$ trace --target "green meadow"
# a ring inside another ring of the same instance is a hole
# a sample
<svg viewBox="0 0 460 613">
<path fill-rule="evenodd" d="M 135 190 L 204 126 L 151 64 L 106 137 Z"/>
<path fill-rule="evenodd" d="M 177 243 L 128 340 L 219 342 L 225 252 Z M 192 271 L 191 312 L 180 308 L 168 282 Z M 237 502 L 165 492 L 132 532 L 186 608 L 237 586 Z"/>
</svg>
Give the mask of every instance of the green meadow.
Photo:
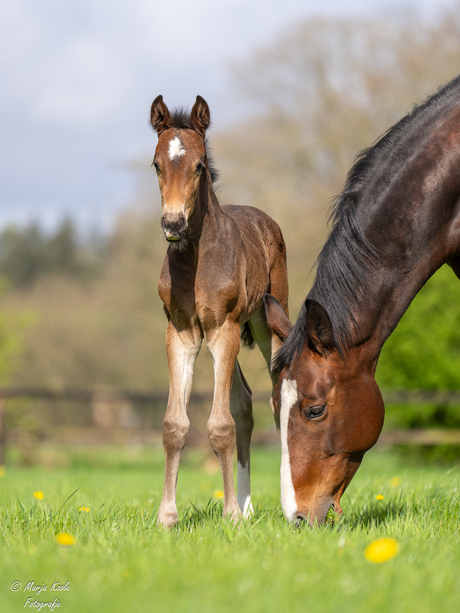
<svg viewBox="0 0 460 613">
<path fill-rule="evenodd" d="M 139 612 L 147 611 L 228 612 L 304 611 L 313 612 L 431 612 L 460 610 L 459 570 L 460 566 L 460 467 L 420 467 L 406 464 L 393 453 L 376 450 L 369 453 L 342 500 L 345 516 L 320 528 L 296 528 L 286 523 L 279 507 L 279 449 L 257 449 L 253 452 L 252 483 L 255 512 L 252 519 L 236 527 L 222 519 L 221 481 L 211 457 L 201 449 L 185 451 L 178 482 L 179 526 L 170 532 L 157 529 L 156 518 L 161 495 L 163 462 L 161 450 L 117 449 L 72 452 L 70 457 L 55 450 L 48 451 L 48 468 L 7 468 L 0 480 L 0 610 L 7 613 L 24 610 Z M 399 553 L 381 564 L 366 560 L 364 551 L 371 542 L 384 537 L 396 539 Z M 43 499 L 34 497 L 34 492 L 43 492 Z"/>
</svg>

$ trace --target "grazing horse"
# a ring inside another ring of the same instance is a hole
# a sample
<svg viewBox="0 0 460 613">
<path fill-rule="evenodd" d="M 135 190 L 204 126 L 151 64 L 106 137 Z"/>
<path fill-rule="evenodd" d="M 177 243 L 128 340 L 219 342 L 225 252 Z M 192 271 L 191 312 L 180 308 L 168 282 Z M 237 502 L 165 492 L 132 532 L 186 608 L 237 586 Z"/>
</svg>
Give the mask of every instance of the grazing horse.
<svg viewBox="0 0 460 613">
<path fill-rule="evenodd" d="M 224 497 L 224 515 L 236 520 L 251 514 L 249 445 L 253 426 L 251 391 L 243 375 L 237 359 L 240 348 L 240 337 L 249 346 L 257 343 L 268 365 L 281 344 L 278 336 L 270 331 L 265 320 L 263 297 L 266 291 L 275 296 L 286 316 L 288 312 L 288 288 L 285 245 L 280 228 L 270 217 L 258 209 L 247 206 L 220 206 L 213 188 L 216 173 L 206 149 L 205 133 L 210 124 L 210 113 L 206 101 L 198 95 L 190 114 L 181 110 L 171 113 L 159 95 L 151 106 L 151 124 L 159 136 L 153 163 L 157 172 L 162 202 L 161 226 L 169 245 L 163 263 L 159 284 L 159 292 L 168 321 L 166 343 L 170 382 L 168 404 L 163 424 L 163 439 L 165 455 L 165 472 L 163 493 L 158 519 L 160 525 L 171 527 L 177 523 L 176 488 L 179 461 L 190 425 L 187 413 L 192 381 L 194 363 L 204 338 L 213 360 L 215 383 L 212 409 L 207 425 L 208 435 L 222 472 Z M 238 470 L 238 498 L 235 493 L 233 474 L 233 455 L 236 443 Z"/>
<path fill-rule="evenodd" d="M 460 279 L 460 77 L 457 77 L 392 127 L 371 147 L 360 154 L 348 175 L 343 193 L 336 199 L 332 213 L 333 225 L 331 233 L 318 258 L 316 279 L 293 327 L 276 301 L 268 295 L 265 300 L 267 320 L 271 328 L 285 342 L 274 360 L 273 369 L 280 375 L 272 398 L 279 418 L 282 451 L 281 486 L 283 511 L 288 520 L 296 522 L 323 523 L 331 506 L 341 514 L 340 498 L 357 470 L 365 452 L 377 442 L 383 424 L 384 406 L 374 375 L 382 347 L 417 293 L 438 268 L 447 262 Z"/>
</svg>

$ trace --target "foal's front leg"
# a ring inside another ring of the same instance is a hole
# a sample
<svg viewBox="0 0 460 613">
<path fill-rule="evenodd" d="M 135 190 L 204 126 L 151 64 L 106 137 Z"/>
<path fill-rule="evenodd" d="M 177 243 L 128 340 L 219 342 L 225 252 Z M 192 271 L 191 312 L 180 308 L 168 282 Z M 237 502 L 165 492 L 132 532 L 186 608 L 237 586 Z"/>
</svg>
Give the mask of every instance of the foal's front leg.
<svg viewBox="0 0 460 613">
<path fill-rule="evenodd" d="M 236 495 L 233 474 L 233 457 L 236 441 L 236 434 L 235 423 L 230 410 L 230 396 L 232 384 L 232 379 L 237 357 L 240 347 L 240 325 L 227 319 L 221 327 L 206 335 L 206 342 L 213 358 L 215 379 L 213 406 L 207 425 L 207 430 L 211 445 L 218 459 L 223 479 L 224 503 L 223 516 L 230 516 L 234 521 L 240 518 L 241 514 Z"/>
<path fill-rule="evenodd" d="M 201 345 L 201 334 L 195 330 L 187 330 L 179 333 L 170 321 L 167 328 L 166 341 L 166 346 L 169 369 L 169 393 L 168 404 L 163 423 L 163 443 L 165 455 L 165 470 L 163 492 L 158 518 L 158 524 L 168 528 L 177 524 L 178 520 L 176 501 L 177 477 L 181 453 L 185 444 L 190 424 L 187 413 L 192 383 L 194 364 Z"/>
</svg>

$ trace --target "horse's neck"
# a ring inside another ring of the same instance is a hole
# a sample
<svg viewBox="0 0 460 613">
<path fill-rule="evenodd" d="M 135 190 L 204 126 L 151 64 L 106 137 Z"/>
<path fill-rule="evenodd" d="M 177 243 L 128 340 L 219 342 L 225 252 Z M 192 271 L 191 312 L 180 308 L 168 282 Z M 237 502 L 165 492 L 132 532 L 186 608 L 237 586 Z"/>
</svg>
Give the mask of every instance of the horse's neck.
<svg viewBox="0 0 460 613">
<path fill-rule="evenodd" d="M 402 190 L 397 200 L 382 202 L 380 216 L 373 215 L 372 222 L 367 224 L 366 235 L 379 252 L 380 256 L 369 276 L 370 295 L 360 297 L 361 308 L 355 308 L 354 313 L 357 322 L 355 343 L 371 342 L 374 347 L 377 355 L 385 342 L 395 328 L 417 293 L 431 276 L 446 262 L 455 256 L 460 243 L 453 230 L 460 217 L 457 199 L 460 192 L 460 180 L 456 190 L 457 196 L 448 199 L 444 190 L 442 195 L 438 195 L 440 185 L 429 194 L 424 193 L 424 198 L 414 204 L 413 195 Z"/>
<path fill-rule="evenodd" d="M 408 308 L 413 299 L 429 278 L 442 264 L 431 266 L 425 261 L 407 273 L 398 274 L 395 278 L 392 274 L 388 277 L 388 271 L 382 269 L 374 275 L 371 295 L 367 299 L 364 307 L 361 312 L 356 311 L 355 316 L 356 320 L 355 345 L 369 344 L 377 358 L 386 340 L 391 334 Z M 393 281 L 389 278 L 393 276 Z"/>
<path fill-rule="evenodd" d="M 189 221 L 190 229 L 190 237 L 191 241 L 196 248 L 201 241 L 215 240 L 219 235 L 221 231 L 223 219 L 223 213 L 214 191 L 213 186 L 209 172 L 207 172 L 200 183 L 200 186 L 197 195 L 193 213 Z"/>
</svg>

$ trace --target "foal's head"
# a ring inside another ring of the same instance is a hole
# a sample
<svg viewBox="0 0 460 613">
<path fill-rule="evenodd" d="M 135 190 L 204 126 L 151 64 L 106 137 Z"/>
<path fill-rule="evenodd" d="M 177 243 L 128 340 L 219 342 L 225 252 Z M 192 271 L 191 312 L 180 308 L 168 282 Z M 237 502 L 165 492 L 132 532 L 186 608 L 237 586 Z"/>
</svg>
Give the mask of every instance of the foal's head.
<svg viewBox="0 0 460 613">
<path fill-rule="evenodd" d="M 162 212 L 161 225 L 167 241 L 171 243 L 180 243 L 186 235 L 190 216 L 194 209 L 202 173 L 207 171 L 208 166 L 205 147 L 205 133 L 210 124 L 210 114 L 208 105 L 202 97 L 198 96 L 189 117 L 182 112 L 171 115 L 160 94 L 153 102 L 151 108 L 151 125 L 158 135 L 158 143 L 153 161 L 158 177 L 162 201 Z"/>
</svg>

